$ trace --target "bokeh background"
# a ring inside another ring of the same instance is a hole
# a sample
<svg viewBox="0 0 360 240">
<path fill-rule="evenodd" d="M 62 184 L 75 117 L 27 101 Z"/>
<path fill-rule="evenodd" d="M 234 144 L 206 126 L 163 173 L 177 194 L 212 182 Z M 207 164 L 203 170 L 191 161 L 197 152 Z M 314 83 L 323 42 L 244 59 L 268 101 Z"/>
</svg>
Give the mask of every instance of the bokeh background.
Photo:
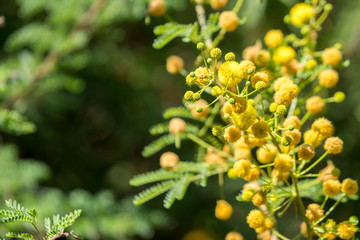
<svg viewBox="0 0 360 240">
<path fill-rule="evenodd" d="M 159 168 L 158 155 L 145 160 L 141 155 L 142 148 L 153 139 L 148 132 L 149 128 L 162 120 L 162 113 L 167 107 L 182 105 L 182 96 L 186 88 L 183 76 L 167 74 L 165 65 L 166 57 L 175 54 L 180 56 L 186 61 L 186 68 L 190 69 L 197 54 L 195 44 L 186 44 L 177 39 L 160 51 L 152 48 L 154 26 L 166 22 L 164 18 L 151 18 L 150 24 L 145 24 L 147 0 L 109 0 L 104 3 L 111 5 L 106 13 L 100 16 L 105 23 L 93 22 L 98 25 L 86 38 L 86 45 L 63 56 L 56 66 L 55 71 L 70 74 L 74 80 L 59 89 L 33 93 L 15 107 L 37 126 L 37 132 L 27 135 L 17 136 L 1 133 L 0 170 L 0 199 L 16 198 L 29 207 L 39 207 L 41 216 L 56 213 L 65 213 L 75 208 L 82 208 L 85 212 L 73 229 L 90 239 L 181 239 L 190 231 L 197 230 L 204 234 L 196 239 L 220 239 L 229 231 L 235 229 L 252 238 L 256 236 L 246 225 L 245 217 L 251 205 L 237 202 L 232 197 L 238 193 L 240 185 L 229 180 L 225 182 L 226 196 L 235 208 L 236 216 L 226 223 L 216 220 L 212 212 L 219 192 L 214 181 L 205 190 L 192 186 L 183 201 L 176 202 L 171 210 L 163 210 L 161 199 L 154 200 L 141 207 L 132 207 L 131 196 L 140 190 L 129 186 L 128 181 L 135 174 Z M 351 60 L 351 66 L 340 71 L 340 83 L 333 91 L 344 91 L 347 99 L 341 104 L 328 104 L 325 115 L 335 123 L 337 135 L 345 141 L 344 152 L 333 160 L 342 171 L 342 175 L 360 179 L 360 80 L 360 1 L 346 0 L 332 0 L 334 8 L 319 37 L 319 50 L 338 42 L 342 44 L 345 58 Z M 75 19 L 96 0 L 59 0 L 55 1 L 25 0 L 10 1 L 0 0 L 0 16 L 5 16 L 5 22 L 0 29 L 0 64 L 15 56 L 31 55 L 40 61 L 46 56 L 46 49 L 42 52 L 40 47 L 57 41 L 56 37 L 38 32 L 31 33 L 33 44 L 11 44 L 17 31 L 33 23 L 49 24 L 51 31 L 66 31 Z M 252 45 L 270 29 L 280 29 L 286 33 L 297 30 L 282 22 L 295 0 L 246 0 L 239 16 L 247 17 L 247 23 L 239 27 L 234 33 L 228 34 L 220 46 L 225 51 L 232 51 L 239 55 L 246 46 Z M 196 20 L 193 4 L 185 0 L 168 0 L 168 14 L 181 23 L 191 23 Z M 340 221 L 351 215 L 360 215 L 359 200 L 340 206 L 334 213 Z M 286 235 L 293 235 L 297 230 L 293 220 L 294 210 L 283 216 L 289 220 L 279 226 Z M 192 147 L 185 147 L 179 155 L 184 158 L 192 157 Z M 0 237 L 10 227 L 0 226 Z M 228 10 L 234 5 L 234 1 L 229 1 Z M 11 225 L 10 230 L 20 228 L 16 225 Z"/>
</svg>

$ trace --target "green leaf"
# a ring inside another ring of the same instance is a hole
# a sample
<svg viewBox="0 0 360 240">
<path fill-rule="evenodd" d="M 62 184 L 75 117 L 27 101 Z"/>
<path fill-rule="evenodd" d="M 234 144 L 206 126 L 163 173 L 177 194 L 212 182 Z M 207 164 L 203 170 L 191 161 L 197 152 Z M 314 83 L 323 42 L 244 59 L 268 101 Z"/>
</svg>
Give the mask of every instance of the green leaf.
<svg viewBox="0 0 360 240">
<path fill-rule="evenodd" d="M 182 107 L 174 107 L 166 110 L 163 114 L 164 119 L 167 119 L 175 117 L 179 117 L 191 119 L 203 122 L 206 120 L 202 119 L 198 119 L 192 116 L 192 115 L 189 109 Z"/>
<path fill-rule="evenodd" d="M 77 209 L 79 210 L 74 210 L 74 212 L 72 212 L 60 218 L 60 216 L 58 215 L 54 215 L 53 218 L 53 222 L 51 227 L 50 229 L 51 221 L 50 219 L 48 219 L 46 224 L 47 234 L 47 238 L 50 238 L 57 235 L 58 234 L 64 232 L 65 228 L 66 228 L 72 225 L 79 216 L 81 215 L 82 211 L 83 210 Z"/>
<path fill-rule="evenodd" d="M 141 192 L 134 197 L 133 202 L 136 205 L 140 205 L 154 198 L 167 191 L 171 188 L 176 184 L 176 181 L 170 180 L 169 181 L 165 181 L 157 184 Z"/>
<path fill-rule="evenodd" d="M 163 122 L 165 123 L 160 123 L 150 128 L 150 134 L 154 135 L 158 135 L 166 133 L 170 132 L 169 131 L 169 122 Z M 186 124 L 185 132 L 197 134 L 199 130 L 199 127 L 195 125 L 187 123 Z"/>
<path fill-rule="evenodd" d="M 33 123 L 29 122 L 26 118 L 19 113 L 13 110 L 1 109 L 0 110 L 0 129 L 4 131 L 5 132 L 13 134 L 20 135 L 32 133 L 36 131 L 36 127 Z"/>
<path fill-rule="evenodd" d="M 198 28 L 198 24 L 187 24 L 189 25 L 175 23 L 173 22 L 169 22 L 171 23 L 166 23 L 166 24 L 155 27 L 154 32 L 155 35 L 161 35 L 155 39 L 153 45 L 154 48 L 159 49 L 163 48 L 164 46 L 177 37 L 184 37 L 186 41 L 187 40 L 196 33 L 196 29 Z"/>
<path fill-rule="evenodd" d="M 149 144 L 150 145 L 145 146 L 142 152 L 143 157 L 149 157 L 153 155 L 162 149 L 167 146 L 175 143 L 175 135 L 171 134 L 169 134 L 161 137 Z M 186 139 L 186 135 L 184 134 L 180 134 L 180 139 Z"/>
<path fill-rule="evenodd" d="M 168 209 L 172 206 L 176 199 L 181 200 L 182 200 L 188 187 L 191 182 L 190 180 L 191 175 L 187 174 L 180 179 L 174 186 L 166 195 L 164 199 L 164 204 L 163 202 L 164 207 Z"/>
<path fill-rule="evenodd" d="M 5 237 L 18 238 L 26 240 L 34 240 L 34 238 L 31 234 L 25 233 L 21 233 L 9 232 L 5 235 L 7 236 Z"/>
<path fill-rule="evenodd" d="M 130 181 L 130 185 L 135 186 L 139 186 L 150 183 L 164 180 L 180 178 L 184 175 L 183 174 L 175 171 L 171 171 L 163 169 L 159 169 L 159 170 L 149 172 L 137 175 L 133 177 Z"/>
</svg>

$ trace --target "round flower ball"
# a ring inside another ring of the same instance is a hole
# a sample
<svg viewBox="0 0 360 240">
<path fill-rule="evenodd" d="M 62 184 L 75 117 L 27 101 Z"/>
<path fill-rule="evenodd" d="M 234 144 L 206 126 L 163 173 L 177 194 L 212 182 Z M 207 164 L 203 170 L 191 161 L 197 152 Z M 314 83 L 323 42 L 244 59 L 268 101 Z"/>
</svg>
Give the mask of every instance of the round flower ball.
<svg viewBox="0 0 360 240">
<path fill-rule="evenodd" d="M 170 170 L 171 170 L 175 169 L 179 161 L 179 159 L 178 155 L 172 152 L 166 152 L 162 154 L 160 158 L 160 166 L 165 169 Z"/>
<path fill-rule="evenodd" d="M 281 30 L 274 30 L 274 29 L 267 32 L 264 39 L 266 46 L 270 47 L 268 48 L 273 48 L 278 46 L 283 42 L 284 36 Z"/>
<path fill-rule="evenodd" d="M 320 73 L 318 77 L 319 81 L 319 85 L 320 85 L 326 88 L 330 88 L 335 87 L 338 82 L 339 78 L 339 76 L 337 72 L 335 70 L 331 69 L 326 69 Z"/>
<path fill-rule="evenodd" d="M 341 62 L 342 58 L 342 52 L 337 49 L 333 47 L 334 48 L 329 48 L 325 49 L 321 57 L 323 62 L 324 63 L 331 66 L 336 67 Z"/>
<path fill-rule="evenodd" d="M 224 11 L 220 14 L 219 19 L 219 23 L 220 27 L 224 29 L 228 32 L 232 32 L 235 31 L 239 23 L 239 20 L 236 14 L 232 11 Z"/>
<path fill-rule="evenodd" d="M 306 110 L 311 113 L 314 114 L 316 114 L 322 112 L 325 106 L 325 104 L 321 97 L 317 96 L 312 96 L 306 100 Z"/>
</svg>

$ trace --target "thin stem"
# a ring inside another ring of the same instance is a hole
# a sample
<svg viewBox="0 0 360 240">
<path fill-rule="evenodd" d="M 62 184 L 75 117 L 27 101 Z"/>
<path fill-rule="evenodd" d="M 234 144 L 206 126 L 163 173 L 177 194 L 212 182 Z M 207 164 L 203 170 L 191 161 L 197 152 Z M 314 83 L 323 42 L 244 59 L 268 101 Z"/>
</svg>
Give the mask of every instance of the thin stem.
<svg viewBox="0 0 360 240">
<path fill-rule="evenodd" d="M 308 110 L 301 120 L 301 125 L 303 125 L 311 115 L 311 114 Z"/>
<path fill-rule="evenodd" d="M 326 195 L 324 200 L 321 206 L 321 209 L 324 209 L 324 207 L 329 197 L 330 196 Z"/>
<path fill-rule="evenodd" d="M 200 129 L 199 134 L 199 136 L 203 136 L 212 124 L 219 110 L 221 105 L 220 103 L 216 103 L 213 109 L 212 110 L 211 114 L 207 119 L 205 122 L 204 126 Z"/>
<path fill-rule="evenodd" d="M 277 231 L 278 230 L 272 229 L 272 232 L 278 237 L 283 240 L 290 240 L 290 239 L 284 236 Z"/>
<path fill-rule="evenodd" d="M 223 188 L 224 182 L 224 177 L 222 172 L 218 174 L 219 185 L 220 195 L 220 199 L 224 199 L 224 186 Z"/>
<path fill-rule="evenodd" d="M 327 156 L 328 152 L 326 151 L 323 155 L 310 166 L 299 174 L 300 175 L 302 175 L 308 172 L 313 168 L 323 159 Z"/>
<path fill-rule="evenodd" d="M 274 163 L 268 163 L 270 164 L 260 165 L 259 168 L 264 168 L 269 167 L 274 165 Z"/>
<path fill-rule="evenodd" d="M 41 238 L 41 239 L 45 239 L 37 227 L 36 224 L 32 223 L 31 222 L 32 225 L 35 229 Z"/>
<path fill-rule="evenodd" d="M 313 224 L 313 226 L 315 226 L 325 219 L 336 207 L 341 201 L 345 195 L 346 194 L 342 193 L 341 197 L 337 200 L 331 208 L 325 213 L 323 217 L 321 217 L 318 221 Z"/>
<path fill-rule="evenodd" d="M 201 28 L 201 32 L 205 32 L 205 31 L 207 27 L 205 14 L 205 10 L 202 4 L 196 4 L 195 9 L 197 16 L 199 24 Z M 209 48 L 212 46 L 212 41 L 210 37 L 211 36 L 205 36 L 205 43 L 208 49 Z"/>
<path fill-rule="evenodd" d="M 260 93 L 261 97 L 261 103 L 262 109 L 263 117 L 265 120 L 265 110 L 263 100 L 263 95 L 264 94 Z"/>
</svg>

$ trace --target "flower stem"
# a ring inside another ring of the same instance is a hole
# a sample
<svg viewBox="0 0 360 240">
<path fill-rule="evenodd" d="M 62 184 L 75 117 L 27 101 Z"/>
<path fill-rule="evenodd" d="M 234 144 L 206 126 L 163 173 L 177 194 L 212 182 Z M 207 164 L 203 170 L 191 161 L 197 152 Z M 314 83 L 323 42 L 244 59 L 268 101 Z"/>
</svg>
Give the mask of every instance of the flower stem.
<svg viewBox="0 0 360 240">
<path fill-rule="evenodd" d="M 318 164 L 323 159 L 327 156 L 328 152 L 326 151 L 323 155 L 310 166 L 299 174 L 300 176 L 308 172 Z"/>
</svg>

